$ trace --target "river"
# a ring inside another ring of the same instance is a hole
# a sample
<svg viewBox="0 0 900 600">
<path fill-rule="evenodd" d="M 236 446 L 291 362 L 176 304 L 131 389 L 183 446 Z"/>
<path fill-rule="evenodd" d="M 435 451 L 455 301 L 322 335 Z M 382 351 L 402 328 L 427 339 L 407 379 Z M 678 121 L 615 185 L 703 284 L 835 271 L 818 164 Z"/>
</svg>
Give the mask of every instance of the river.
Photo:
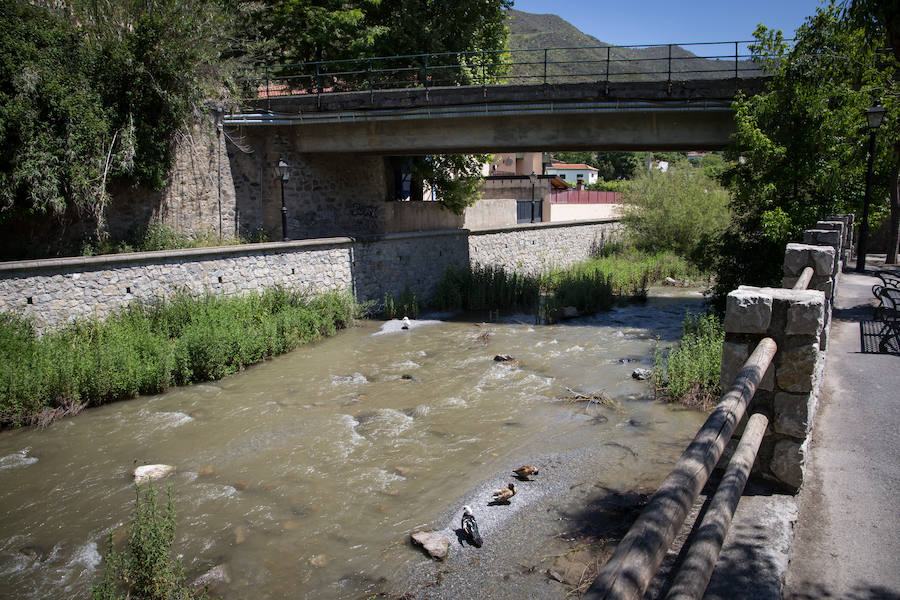
<svg viewBox="0 0 900 600">
<path fill-rule="evenodd" d="M 90 585 L 100 577 L 106 536 L 127 522 L 135 500 L 130 475 L 135 465 L 165 463 L 178 467 L 159 487 L 172 486 L 178 521 L 176 548 L 190 580 L 217 565 L 225 565 L 231 582 L 213 587 L 222 598 L 357 598 L 388 585 L 407 562 L 423 558 L 407 544 L 410 531 L 420 526 L 444 527 L 434 520 L 471 499 L 471 492 L 486 482 L 507 483 L 509 470 L 525 461 L 536 463 L 592 439 L 609 446 L 611 458 L 627 446 L 631 460 L 609 459 L 607 480 L 627 488 L 636 474 L 662 479 L 670 465 L 654 458 L 691 438 L 705 416 L 648 400 L 650 385 L 630 378 L 634 367 L 650 367 L 656 337 L 665 345 L 677 339 L 685 312 L 702 309 L 699 293 L 679 290 L 651 296 L 648 302 L 554 325 L 535 326 L 527 315 L 502 316 L 499 322 L 421 320 L 405 331 L 395 322 L 363 321 L 333 337 L 253 367 L 227 379 L 86 410 L 43 431 L 25 429 L 0 432 L 0 598 L 88 598 Z M 603 392 L 615 402 L 590 408 L 564 399 L 571 392 Z M 512 355 L 512 363 L 494 361 L 497 354 Z"/>
</svg>

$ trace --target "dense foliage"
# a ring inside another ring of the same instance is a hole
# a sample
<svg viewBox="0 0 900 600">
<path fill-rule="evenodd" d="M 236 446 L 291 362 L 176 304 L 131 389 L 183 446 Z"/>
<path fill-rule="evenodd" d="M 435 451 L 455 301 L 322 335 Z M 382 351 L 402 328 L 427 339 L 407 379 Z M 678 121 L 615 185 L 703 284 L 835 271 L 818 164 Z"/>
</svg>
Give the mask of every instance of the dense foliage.
<svg viewBox="0 0 900 600">
<path fill-rule="evenodd" d="M 109 537 L 107 550 L 104 557 L 105 567 L 104 577 L 100 584 L 91 587 L 91 600 L 201 600 L 208 597 L 204 591 L 191 588 L 186 581 L 181 559 L 172 556 L 175 537 L 176 517 L 171 487 L 168 488 L 166 504 L 161 507 L 155 486 L 150 481 L 143 493 L 139 485 L 135 485 L 136 499 L 129 528 L 130 535 L 125 548 L 121 553 L 114 548 L 112 533 Z"/>
<path fill-rule="evenodd" d="M 780 280 L 783 246 L 818 219 L 839 211 L 860 214 L 864 192 L 867 139 L 864 112 L 874 102 L 880 102 L 889 110 L 878 135 L 875 166 L 876 178 L 872 196 L 874 222 L 887 215 L 887 187 L 897 185 L 895 170 L 892 182 L 889 175 L 900 156 L 894 150 L 900 135 L 900 107 L 896 77 L 899 64 L 890 54 L 878 51 L 886 45 L 884 27 L 874 37 L 833 3 L 821 8 L 798 29 L 793 47 L 787 45 L 780 32 L 760 27 L 756 33 L 757 43 L 751 48 L 758 61 L 774 74 L 765 93 L 735 101 L 737 129 L 729 156 L 732 166 L 721 176 L 732 194 L 733 221 L 709 256 L 717 272 L 720 297 L 739 284 L 770 285 Z"/>
<path fill-rule="evenodd" d="M 720 378 L 722 347 L 724 340 L 724 331 L 721 321 L 713 314 L 691 315 L 687 314 L 682 324 L 682 337 L 676 348 L 671 349 L 666 356 L 657 348 L 654 358 L 654 385 L 657 392 L 668 398 L 690 406 L 706 409 L 716 404 L 721 393 Z"/>
<path fill-rule="evenodd" d="M 30 422 L 45 422 L 86 405 L 97 405 L 142 394 L 157 393 L 171 386 L 222 378 L 268 357 L 287 352 L 302 344 L 333 333 L 355 316 L 359 308 L 349 296 L 329 294 L 312 298 L 278 288 L 258 294 L 229 298 L 211 295 L 198 300 L 185 294 L 168 301 L 145 305 L 133 304 L 104 321 L 80 321 L 37 337 L 31 323 L 7 312 L 0 314 L 0 425 L 20 425 Z"/>
<path fill-rule="evenodd" d="M 679 255 L 696 259 L 706 251 L 710 243 L 719 236 L 728 224 L 730 216 L 728 206 L 729 194 L 702 169 L 690 166 L 686 161 L 671 164 L 666 173 L 655 169 L 643 173 L 626 185 L 624 193 L 626 201 L 623 218 L 630 241 L 639 249 L 646 251 L 672 251 Z"/>
<path fill-rule="evenodd" d="M 56 3 L 30 3 L 24 0 L 0 0 L 0 221 L 37 215 L 72 218 L 92 223 L 94 235 L 102 235 L 104 208 L 108 200 L 107 184 L 118 178 L 151 188 L 163 186 L 172 163 L 175 136 L 204 99 L 213 97 L 222 83 L 226 65 L 220 58 L 226 27 L 220 10 L 213 0 L 128 0 L 116 3 L 70 2 L 61 10 Z"/>
</svg>

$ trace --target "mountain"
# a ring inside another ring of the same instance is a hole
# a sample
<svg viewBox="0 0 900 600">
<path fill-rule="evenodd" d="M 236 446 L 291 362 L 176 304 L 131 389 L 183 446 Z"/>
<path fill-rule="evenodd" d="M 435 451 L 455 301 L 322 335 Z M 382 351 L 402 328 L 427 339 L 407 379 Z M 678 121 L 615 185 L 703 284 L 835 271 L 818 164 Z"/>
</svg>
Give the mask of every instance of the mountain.
<svg viewBox="0 0 900 600">
<path fill-rule="evenodd" d="M 735 62 L 733 56 L 734 48 L 731 44 L 700 46 L 706 55 L 727 53 L 729 58 L 715 59 L 703 58 L 677 45 L 671 46 L 671 60 L 669 46 L 633 47 L 614 47 L 580 31 L 575 26 L 556 15 L 548 14 L 535 14 L 509 9 L 507 13 L 507 23 L 510 33 L 507 45 L 513 62 L 509 78 L 511 83 L 538 83 L 544 81 L 545 75 L 548 83 L 591 81 L 613 81 L 635 81 L 666 80 L 671 63 L 672 80 L 734 77 Z M 760 74 L 750 62 L 742 60 L 738 64 L 741 77 Z"/>
</svg>

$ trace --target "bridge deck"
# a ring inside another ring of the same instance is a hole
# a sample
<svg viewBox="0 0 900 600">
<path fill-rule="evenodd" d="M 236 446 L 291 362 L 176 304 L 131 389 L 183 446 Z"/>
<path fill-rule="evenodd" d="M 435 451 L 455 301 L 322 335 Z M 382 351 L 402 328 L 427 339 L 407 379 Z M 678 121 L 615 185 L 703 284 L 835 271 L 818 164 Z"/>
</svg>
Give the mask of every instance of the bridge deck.
<svg viewBox="0 0 900 600">
<path fill-rule="evenodd" d="M 505 85 L 407 89 L 299 95 L 255 100 L 247 112 L 225 116 L 225 125 L 246 127 L 275 126 L 292 128 L 295 143 L 300 152 L 366 152 L 403 154 L 457 152 L 480 152 L 562 150 L 631 150 L 724 149 L 734 128 L 731 104 L 738 91 L 751 96 L 763 89 L 767 78 L 618 83 L 605 82 L 537 85 Z"/>
</svg>

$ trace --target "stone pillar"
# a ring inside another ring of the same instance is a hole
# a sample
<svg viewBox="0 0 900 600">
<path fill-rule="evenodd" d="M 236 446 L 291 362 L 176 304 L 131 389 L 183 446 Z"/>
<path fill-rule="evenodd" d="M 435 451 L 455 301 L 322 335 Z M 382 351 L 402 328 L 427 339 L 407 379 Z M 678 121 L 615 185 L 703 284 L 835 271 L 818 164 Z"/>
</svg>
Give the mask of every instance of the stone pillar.
<svg viewBox="0 0 900 600">
<path fill-rule="evenodd" d="M 778 345 L 777 353 L 761 382 L 745 416 L 745 421 L 754 411 L 767 414 L 772 424 L 763 441 L 754 469 L 758 474 L 776 481 L 793 490 L 798 489 L 803 482 L 803 459 L 806 439 L 811 427 L 816 406 L 818 385 L 821 374 L 820 338 L 824 327 L 826 306 L 825 293 L 819 290 L 795 290 L 742 286 L 728 295 L 724 326 L 726 334 L 722 356 L 721 379 L 723 389 L 730 387 L 744 362 L 762 338 L 771 336 Z"/>
<path fill-rule="evenodd" d="M 843 235 L 843 245 L 842 243 L 843 253 L 842 260 L 845 265 L 850 258 L 854 256 L 853 247 L 854 228 L 855 216 L 852 214 L 839 214 L 826 217 L 825 221 L 840 221 L 844 224 Z"/>
<path fill-rule="evenodd" d="M 786 246 L 783 270 L 783 287 L 789 289 L 793 287 L 803 270 L 807 267 L 812 267 L 815 273 L 806 289 L 810 290 L 818 290 L 824 293 L 826 301 L 825 319 L 820 341 L 820 349 L 824 350 L 827 344 L 827 335 L 833 301 L 833 295 L 836 288 L 836 277 L 840 275 L 839 264 L 833 247 L 793 243 Z"/>
</svg>

